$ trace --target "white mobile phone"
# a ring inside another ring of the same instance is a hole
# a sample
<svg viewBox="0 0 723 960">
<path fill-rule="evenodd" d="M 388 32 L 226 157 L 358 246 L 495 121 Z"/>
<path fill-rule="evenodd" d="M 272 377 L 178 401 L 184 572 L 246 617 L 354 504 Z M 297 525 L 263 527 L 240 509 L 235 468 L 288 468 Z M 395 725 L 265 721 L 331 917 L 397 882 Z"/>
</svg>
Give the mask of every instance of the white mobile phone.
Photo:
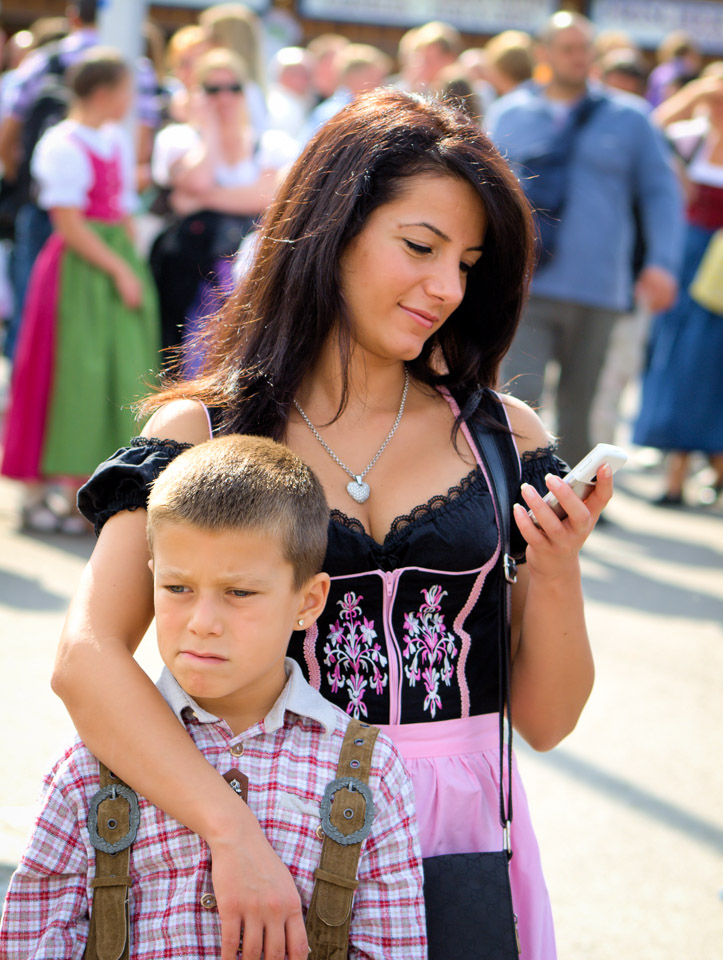
<svg viewBox="0 0 723 960">
<path fill-rule="evenodd" d="M 627 460 L 629 455 L 621 448 L 610 444 L 600 443 L 595 446 L 570 472 L 563 480 L 570 486 L 580 499 L 585 500 L 594 489 L 597 472 L 602 465 L 607 463 L 614 474 Z M 548 492 L 543 499 L 562 520 L 568 515 L 552 492 Z M 532 510 L 528 510 L 528 514 L 535 524 L 540 526 Z"/>
</svg>

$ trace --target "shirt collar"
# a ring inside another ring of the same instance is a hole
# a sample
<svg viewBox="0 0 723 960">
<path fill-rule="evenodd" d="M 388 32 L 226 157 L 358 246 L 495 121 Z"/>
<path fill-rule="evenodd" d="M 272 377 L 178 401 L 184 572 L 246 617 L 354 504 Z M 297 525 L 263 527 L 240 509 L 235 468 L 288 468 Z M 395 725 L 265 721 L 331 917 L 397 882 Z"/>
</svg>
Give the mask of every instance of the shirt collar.
<svg viewBox="0 0 723 960">
<path fill-rule="evenodd" d="M 327 736 L 337 728 L 336 708 L 308 684 L 298 664 L 290 658 L 285 658 L 287 681 L 281 693 L 263 721 L 264 731 L 270 734 L 284 725 L 286 711 L 319 722 Z M 183 712 L 188 709 L 200 723 L 217 723 L 220 718 L 201 708 L 181 686 L 165 666 L 156 686 L 178 719 L 184 722 Z"/>
</svg>

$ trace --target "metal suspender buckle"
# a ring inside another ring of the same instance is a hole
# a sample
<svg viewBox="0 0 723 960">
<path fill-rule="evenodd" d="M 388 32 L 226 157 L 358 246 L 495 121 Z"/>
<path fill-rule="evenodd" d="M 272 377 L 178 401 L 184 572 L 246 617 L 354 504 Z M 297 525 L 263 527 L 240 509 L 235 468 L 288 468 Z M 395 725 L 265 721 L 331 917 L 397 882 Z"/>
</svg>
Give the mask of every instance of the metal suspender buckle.
<svg viewBox="0 0 723 960">
<path fill-rule="evenodd" d="M 130 788 L 122 783 L 108 785 L 100 789 L 91 799 L 87 820 L 87 824 L 91 843 L 97 849 L 109 854 L 115 854 L 129 847 L 135 839 L 140 821 L 140 814 L 137 796 Z M 129 825 L 127 833 L 115 842 L 110 842 L 101 837 L 98 831 L 98 813 L 100 805 L 105 799 L 115 799 L 120 796 L 129 804 Z"/>
<path fill-rule="evenodd" d="M 367 784 L 354 777 L 348 776 L 335 779 L 326 786 L 321 805 L 321 824 L 326 835 L 340 845 L 346 846 L 361 842 L 369 835 L 375 815 L 375 809 L 372 792 Z M 343 789 L 361 794 L 365 800 L 364 823 L 359 829 L 347 835 L 343 834 L 331 821 L 331 803 L 334 795 Z"/>
<path fill-rule="evenodd" d="M 505 552 L 503 559 L 503 567 L 505 579 L 508 583 L 512 584 L 517 582 L 517 564 L 514 558 L 509 554 Z"/>
</svg>

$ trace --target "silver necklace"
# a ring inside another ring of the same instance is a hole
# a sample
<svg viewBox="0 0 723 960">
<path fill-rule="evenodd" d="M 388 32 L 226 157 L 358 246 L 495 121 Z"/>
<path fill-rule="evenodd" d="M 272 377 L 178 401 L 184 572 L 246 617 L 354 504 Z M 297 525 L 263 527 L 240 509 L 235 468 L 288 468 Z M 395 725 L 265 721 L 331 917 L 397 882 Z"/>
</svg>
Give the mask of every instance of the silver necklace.
<svg viewBox="0 0 723 960">
<path fill-rule="evenodd" d="M 363 479 L 375 464 L 394 435 L 402 418 L 408 391 L 409 381 L 409 372 L 405 367 L 405 378 L 402 396 L 398 413 L 391 429 L 378 451 L 368 465 L 360 474 L 356 474 L 332 451 L 296 400 L 294 400 L 294 404 L 299 413 L 316 438 L 335 462 L 347 473 L 352 477 L 346 488 L 350 496 L 358 503 L 366 502 L 370 494 L 370 486 Z"/>
</svg>

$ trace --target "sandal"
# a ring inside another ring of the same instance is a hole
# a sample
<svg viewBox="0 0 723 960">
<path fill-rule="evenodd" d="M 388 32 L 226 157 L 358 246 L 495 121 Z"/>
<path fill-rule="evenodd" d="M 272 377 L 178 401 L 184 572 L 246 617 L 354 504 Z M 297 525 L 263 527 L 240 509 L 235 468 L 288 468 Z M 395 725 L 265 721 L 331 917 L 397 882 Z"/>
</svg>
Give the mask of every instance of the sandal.
<svg viewBox="0 0 723 960">
<path fill-rule="evenodd" d="M 59 527 L 59 518 L 47 505 L 42 499 L 41 501 L 30 504 L 23 505 L 21 509 L 21 530 L 37 533 L 51 533 L 57 531 Z"/>
</svg>

